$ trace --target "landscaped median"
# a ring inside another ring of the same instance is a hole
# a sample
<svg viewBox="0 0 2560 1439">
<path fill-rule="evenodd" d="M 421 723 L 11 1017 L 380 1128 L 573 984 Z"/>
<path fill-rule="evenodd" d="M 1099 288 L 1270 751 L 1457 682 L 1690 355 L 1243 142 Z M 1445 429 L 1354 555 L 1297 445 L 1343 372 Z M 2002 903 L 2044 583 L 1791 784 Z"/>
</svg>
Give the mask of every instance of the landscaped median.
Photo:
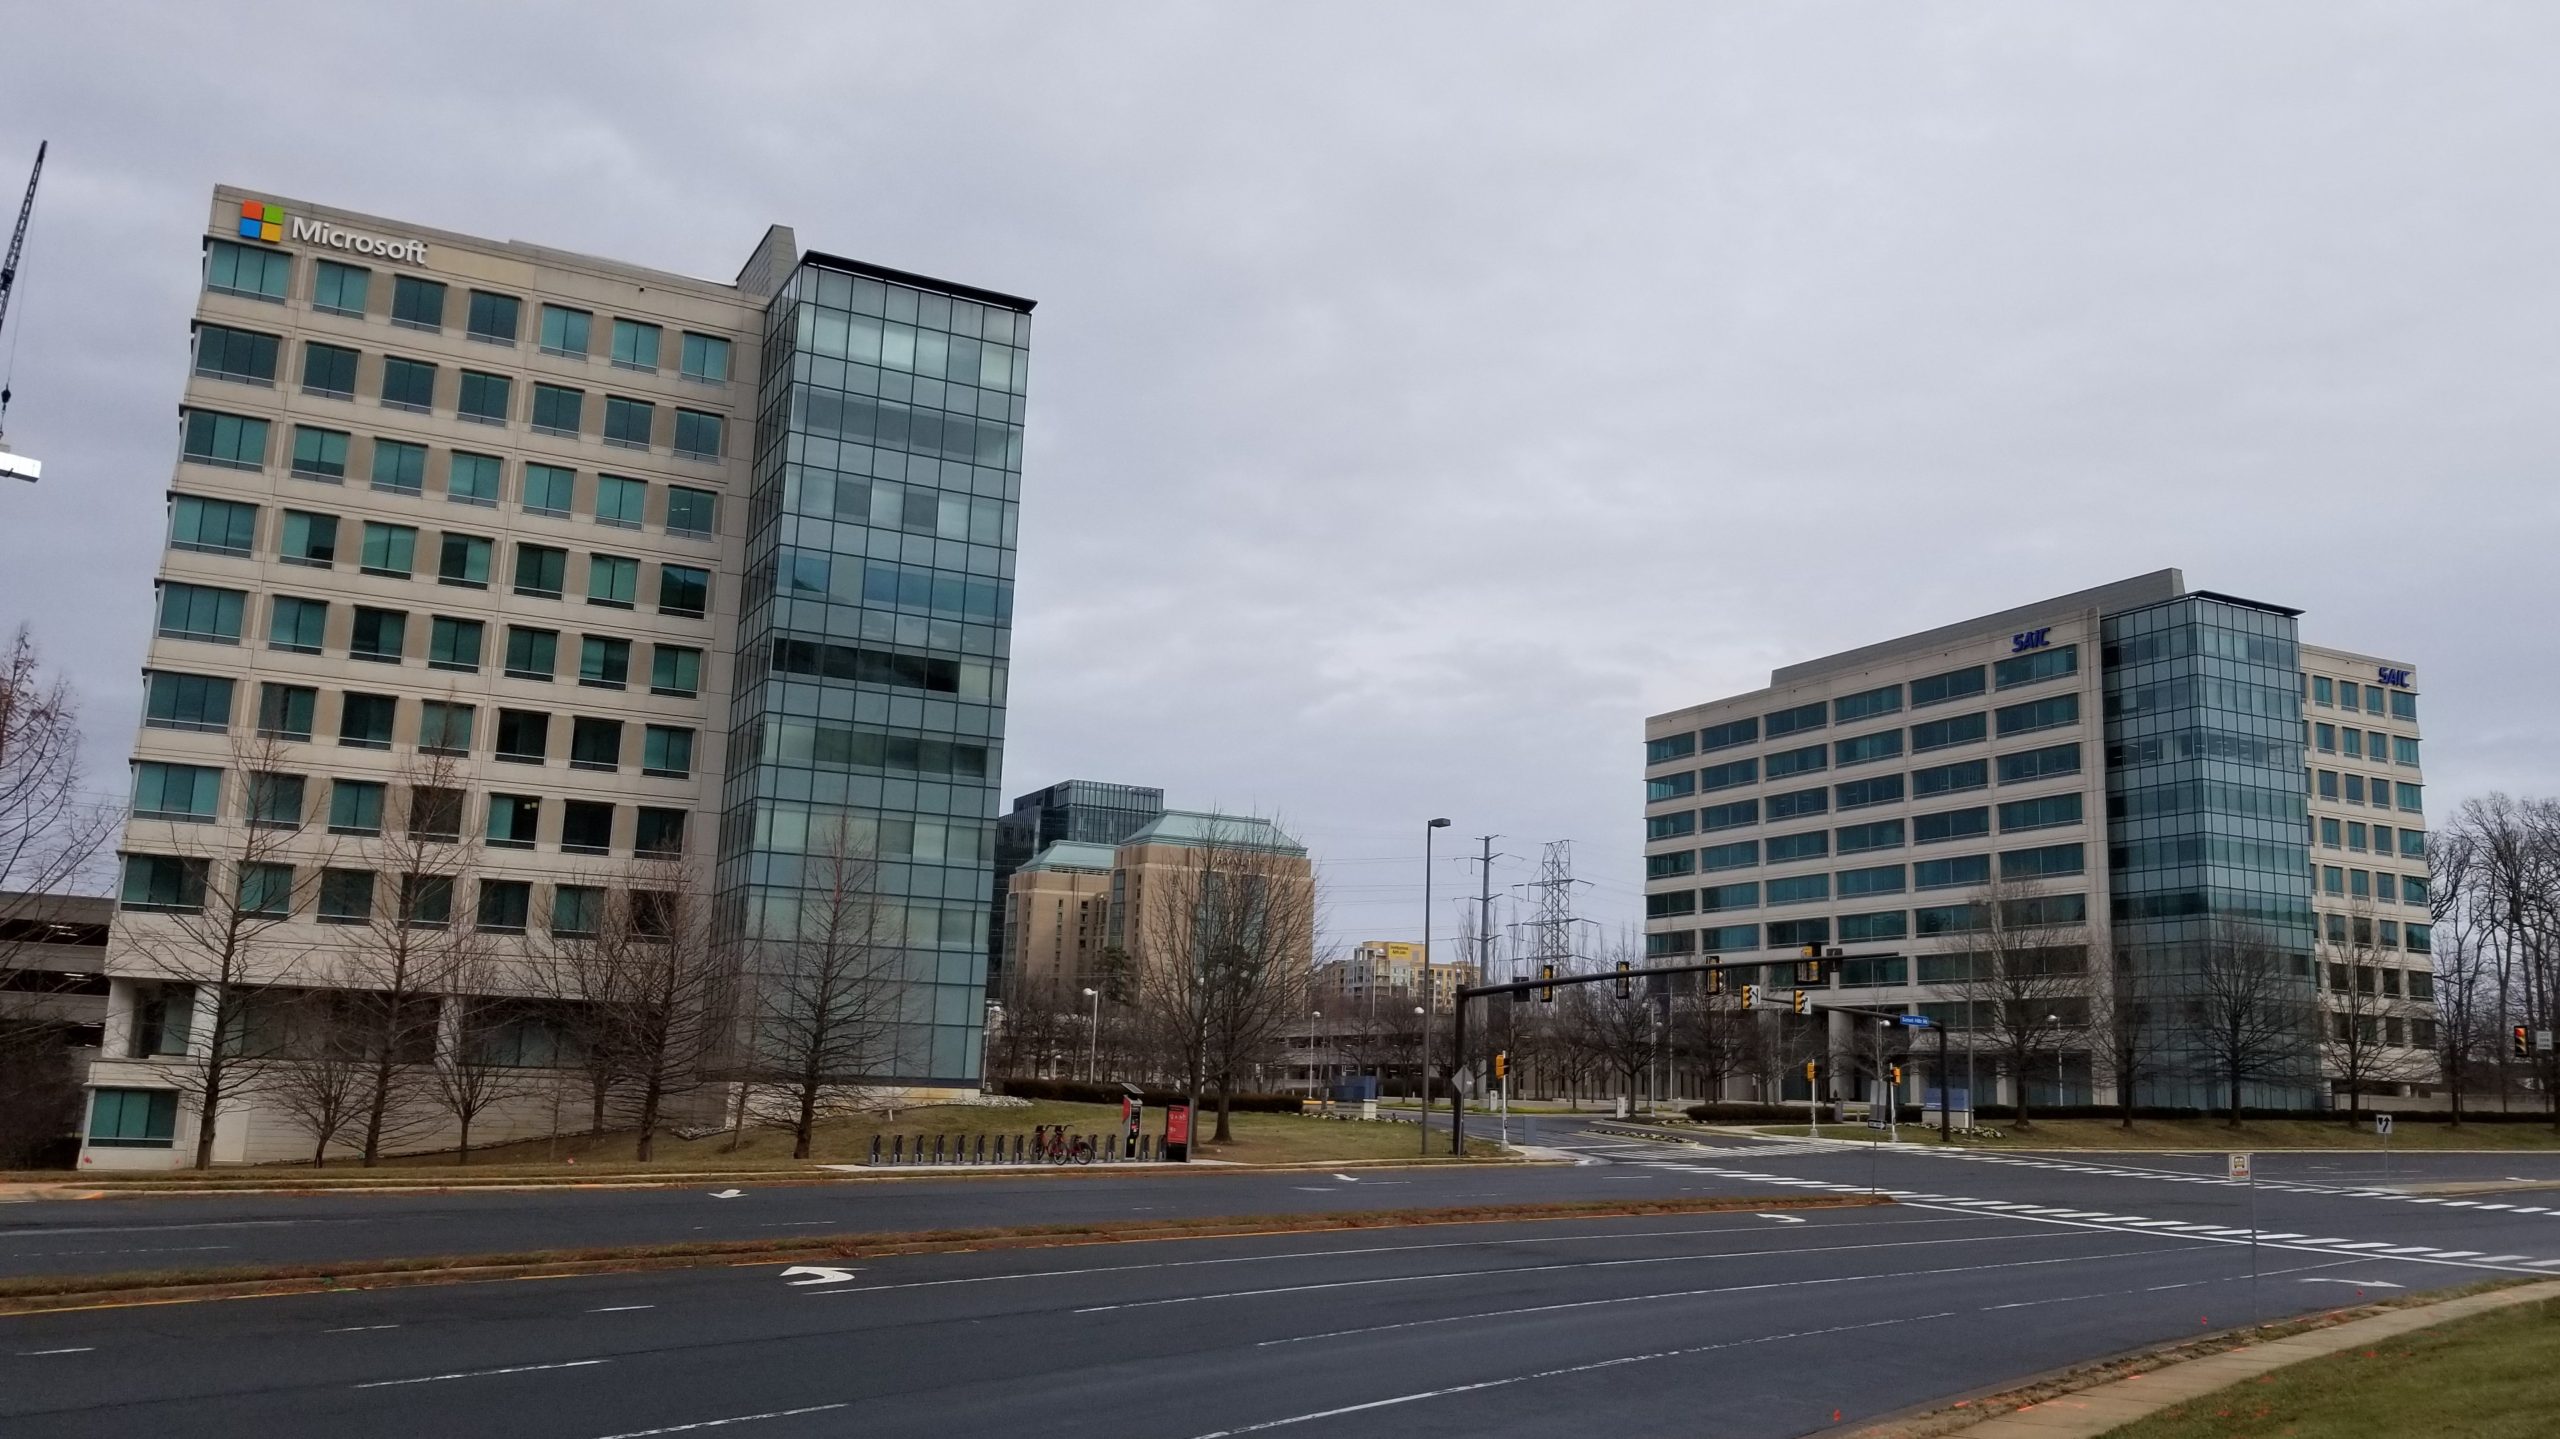
<svg viewBox="0 0 2560 1439">
<path fill-rule="evenodd" d="M 0 1279 L 0 1315 L 86 1307 L 666 1269 L 837 1261 L 900 1255 L 1406 1227 L 1704 1213 L 1863 1207 L 1891 1203 L 1879 1197 L 1786 1195 L 1432 1207 L 1364 1211 L 1109 1221 L 645 1245 L 498 1254 L 91 1275 L 50 1275 Z"/>
</svg>

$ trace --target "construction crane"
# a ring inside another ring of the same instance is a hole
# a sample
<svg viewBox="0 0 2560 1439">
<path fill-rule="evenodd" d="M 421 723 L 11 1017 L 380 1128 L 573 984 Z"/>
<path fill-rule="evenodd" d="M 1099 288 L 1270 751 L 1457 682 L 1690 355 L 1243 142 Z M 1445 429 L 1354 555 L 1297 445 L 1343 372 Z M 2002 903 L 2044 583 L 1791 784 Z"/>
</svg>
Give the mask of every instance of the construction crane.
<svg viewBox="0 0 2560 1439">
<path fill-rule="evenodd" d="M 49 142 L 40 142 L 39 149 L 13 230 L 4 262 L 0 262 L 0 342 L 8 342 L 5 325 L 9 301 L 13 292 L 42 169 Z M 9 343 L 7 369 L 0 376 L 0 476 L 16 477 L 32 482 L 40 478 L 41 464 L 33 459 L 8 452 L 5 435 L 6 413 L 11 396 L 9 385 L 14 373 L 14 343 Z"/>
</svg>

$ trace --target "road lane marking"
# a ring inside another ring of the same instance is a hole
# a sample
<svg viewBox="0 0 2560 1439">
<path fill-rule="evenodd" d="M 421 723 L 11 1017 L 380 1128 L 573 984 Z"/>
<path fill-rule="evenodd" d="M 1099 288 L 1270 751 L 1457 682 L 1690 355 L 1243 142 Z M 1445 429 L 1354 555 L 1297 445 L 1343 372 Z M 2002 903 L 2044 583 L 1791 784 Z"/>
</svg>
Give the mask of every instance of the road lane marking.
<svg viewBox="0 0 2560 1439">
<path fill-rule="evenodd" d="M 656 1306 L 652 1304 L 638 1304 L 635 1305 L 609 1306 L 586 1311 L 590 1313 L 606 1313 L 629 1312 L 654 1309 Z"/>
<path fill-rule="evenodd" d="M 2503 1269 L 2515 1272 L 2518 1265 L 2526 1263 L 2521 1256 L 2490 1256 L 2481 1251 L 2433 1249 L 2409 1245 L 2407 1252 L 2393 1251 L 2404 1262 L 2448 1265 L 2452 1267 Z M 2336 1254 L 2342 1250 L 2361 1251 L 2387 1246 L 2387 1242 L 2359 1242 L 2333 1237 L 2311 1237 L 2287 1231 L 2256 1234 L 2255 1243 L 2307 1253 Z M 2117 1232 L 2145 1233 L 2168 1237 L 2171 1231 L 2146 1226 L 2142 1221 L 2117 1216 L 2114 1220 L 2076 1220 L 2021 1214 L 2002 1215 L 2022 1222 Z M 2252 1243 L 2245 1230 L 2240 1237 L 2226 1237 L 2201 1229 L 2190 1229 L 2187 1237 L 2218 1244 Z M 1930 1204 L 1910 1204 L 1905 1207 L 1975 1214 L 1981 1211 Z M 2367 1252 L 2361 1257 L 2377 1257 Z"/>
<path fill-rule="evenodd" d="M 367 1332 L 396 1329 L 402 1326 L 394 1323 L 360 1326 L 349 1326 L 324 1330 L 323 1333 L 338 1333 Z"/>
<path fill-rule="evenodd" d="M 94 1352 L 95 1346 L 62 1348 L 38 1351 L 22 1351 L 19 1357 L 42 1357 Z"/>
<path fill-rule="evenodd" d="M 485 1377 L 596 1366 L 613 1362 L 607 1358 L 592 1359 L 546 1364 L 507 1367 L 360 1383 L 349 1387 L 359 1390 L 438 1382 L 477 1377 Z"/>
<path fill-rule="evenodd" d="M 743 1415 L 621 1433 L 602 1437 L 602 1439 L 648 1439 L 652 1436 L 659 1436 L 836 1410 L 850 1407 L 845 1401 L 755 1414 Z"/>
</svg>

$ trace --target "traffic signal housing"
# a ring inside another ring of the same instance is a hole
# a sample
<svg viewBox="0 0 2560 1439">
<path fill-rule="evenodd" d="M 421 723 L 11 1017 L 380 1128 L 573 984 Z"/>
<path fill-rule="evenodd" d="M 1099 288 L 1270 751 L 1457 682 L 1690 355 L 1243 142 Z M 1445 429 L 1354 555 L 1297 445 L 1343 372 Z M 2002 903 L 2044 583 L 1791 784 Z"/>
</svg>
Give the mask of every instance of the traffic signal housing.
<svg viewBox="0 0 2560 1439">
<path fill-rule="evenodd" d="M 1493 1067 L 1494 1076 L 1497 1080 L 1507 1078 L 1507 1051 L 1495 1053 Z"/>
<path fill-rule="evenodd" d="M 1817 1061 L 1809 1059 L 1804 1063 L 1804 1073 L 1809 1085 L 1815 1083 L 1817 1076 Z"/>
<path fill-rule="evenodd" d="M 2522 1058 L 2529 1058 L 2533 1052 L 2530 1032 L 2527 1026 L 2519 1024 L 2512 1028 L 2513 1057 Z"/>
<path fill-rule="evenodd" d="M 1555 992 L 1551 984 L 1541 988 L 1538 992 L 1539 1001 L 1543 1003 L 1553 1003 Z M 1557 969 L 1556 965 L 1550 963 L 1541 965 L 1541 979 L 1551 981 L 1556 977 Z"/>
<path fill-rule="evenodd" d="M 1902 1083 L 1903 1075 L 1902 1067 L 1897 1064 L 1890 1067 L 1891 1081 L 1896 1087 Z"/>
<path fill-rule="evenodd" d="M 1631 962 L 1624 960 L 1618 960 L 1615 965 L 1617 976 L 1615 984 L 1617 998 L 1630 998 L 1632 991 L 1629 972 L 1632 968 Z"/>
<path fill-rule="evenodd" d="M 1741 1005 L 1745 1010 L 1756 1008 L 1758 986 L 1753 983 L 1745 983 L 1740 987 Z"/>
<path fill-rule="evenodd" d="M 1792 992 L 1792 1012 L 1800 1016 L 1809 1013 L 1809 997 L 1807 991 L 1803 989 L 1797 989 Z"/>
</svg>

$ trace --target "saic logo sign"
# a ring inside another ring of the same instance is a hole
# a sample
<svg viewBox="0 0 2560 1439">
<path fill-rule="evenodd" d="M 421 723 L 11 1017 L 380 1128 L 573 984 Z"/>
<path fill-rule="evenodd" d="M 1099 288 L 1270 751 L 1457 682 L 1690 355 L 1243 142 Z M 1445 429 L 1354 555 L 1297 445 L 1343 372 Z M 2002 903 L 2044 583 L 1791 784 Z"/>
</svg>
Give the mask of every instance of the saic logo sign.
<svg viewBox="0 0 2560 1439">
<path fill-rule="evenodd" d="M 2012 652 L 2017 653 L 2048 646 L 2050 626 L 2015 634 L 2012 638 Z"/>
<path fill-rule="evenodd" d="M 425 264 L 426 247 L 423 241 L 390 239 L 350 232 L 324 222 L 290 216 L 279 206 L 268 202 L 242 201 L 237 233 L 242 237 L 278 244 L 290 234 L 291 240 L 417 264 Z"/>
<path fill-rule="evenodd" d="M 2410 686 L 2409 670 L 2402 668 L 2378 667 L 2377 676 L 2380 682 L 2385 685 L 2404 689 Z"/>
</svg>

